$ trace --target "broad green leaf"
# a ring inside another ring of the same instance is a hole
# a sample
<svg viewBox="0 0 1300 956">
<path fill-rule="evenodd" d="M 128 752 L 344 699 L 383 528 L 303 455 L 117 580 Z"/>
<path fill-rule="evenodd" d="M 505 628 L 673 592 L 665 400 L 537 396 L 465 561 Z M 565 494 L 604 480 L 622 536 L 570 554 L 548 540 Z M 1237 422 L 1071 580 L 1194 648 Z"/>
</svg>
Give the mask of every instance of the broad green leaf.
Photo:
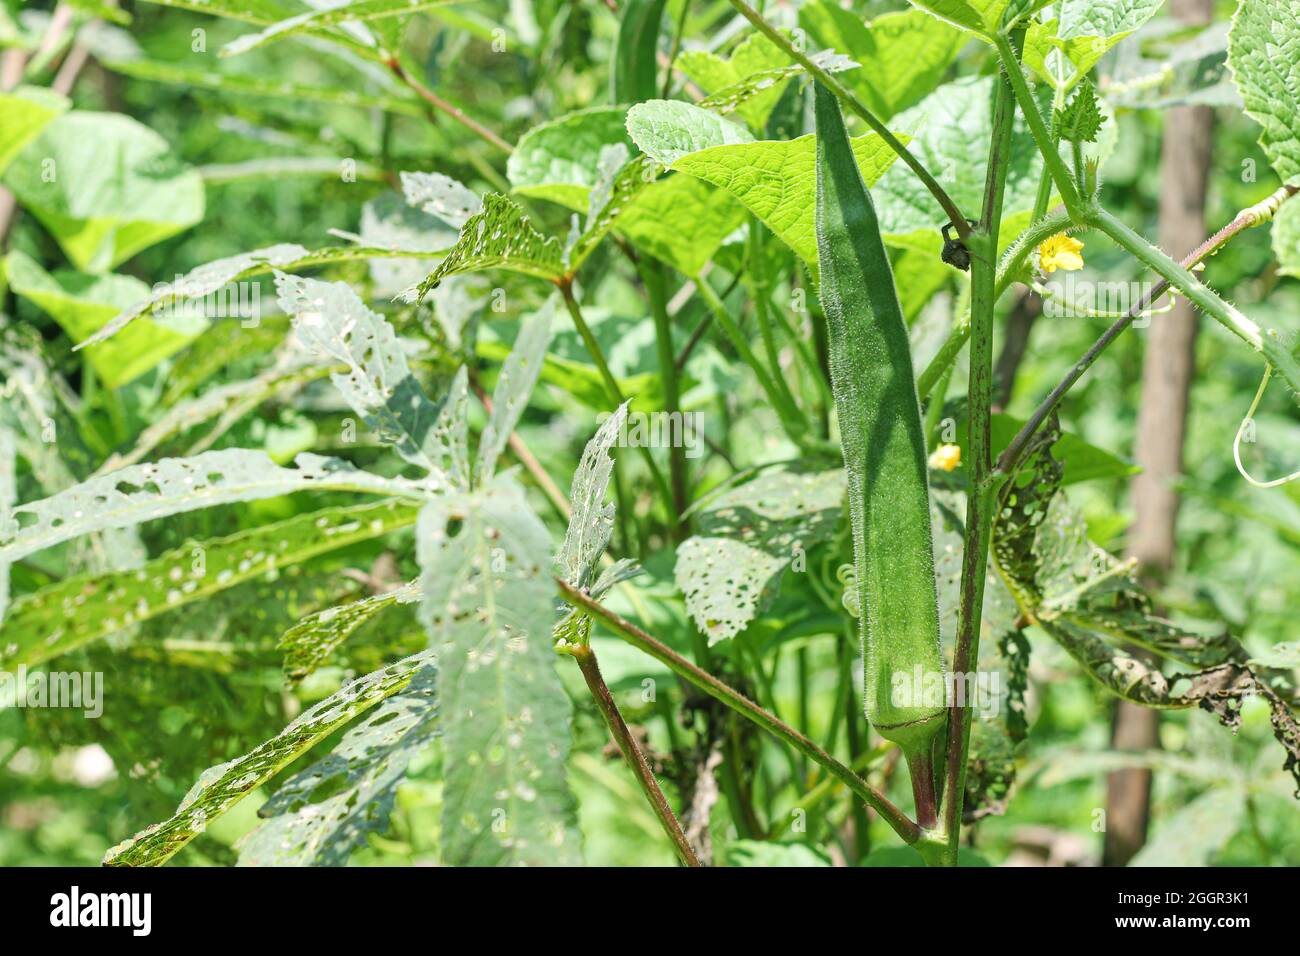
<svg viewBox="0 0 1300 956">
<path fill-rule="evenodd" d="M 1246 816 L 1245 793 L 1241 788 L 1228 786 L 1212 788 L 1180 809 L 1167 819 L 1156 823 L 1153 835 L 1127 865 L 1133 867 L 1199 867 L 1209 865 L 1215 856 L 1241 827 Z"/>
<path fill-rule="evenodd" d="M 241 449 L 222 449 L 183 459 L 166 458 L 154 463 L 129 466 L 89 480 L 40 501 L 22 504 L 6 516 L 0 516 L 0 560 L 10 562 L 92 531 L 133 526 L 141 522 L 216 505 L 278 496 L 304 490 L 345 490 L 375 494 L 403 494 L 416 498 L 430 489 L 419 483 L 381 477 L 356 469 L 341 460 L 301 453 L 292 468 L 277 467 L 264 452 Z"/>
<path fill-rule="evenodd" d="M 697 275 L 726 238 L 744 223 L 745 211 L 730 195 L 690 176 L 670 175 L 637 189 L 631 197 L 624 199 L 614 196 L 598 218 L 602 220 L 593 236 L 597 238 L 612 227 L 632 241 L 637 247 L 688 275 Z M 642 174 L 634 171 L 639 164 L 654 162 L 639 156 L 625 168 L 634 180 Z M 691 228 L 682 228 L 682 223 L 689 223 Z M 579 261 L 575 247 L 574 262 Z"/>
<path fill-rule="evenodd" d="M 708 148 L 682 156 L 671 167 L 719 187 L 739 200 L 808 265 L 815 277 L 818 273 L 814 217 L 816 139 L 810 134 L 791 141 L 766 141 L 739 145 Z M 876 183 L 898 156 L 878 134 L 870 133 L 851 140 L 851 147 L 863 179 L 868 185 Z"/>
<path fill-rule="evenodd" d="M 929 12 L 954 25 L 987 39 L 1007 27 L 1049 4 L 1052 0 L 909 0 L 913 5 Z"/>
<path fill-rule="evenodd" d="M 1112 48 L 1140 28 L 1159 10 L 1164 0 L 1064 0 L 1056 5 L 1057 16 L 1052 20 L 1031 22 L 1026 34 L 1022 61 L 1054 88 L 1069 90 Z"/>
<path fill-rule="evenodd" d="M 1269 668 L 1291 670 L 1300 668 L 1300 641 L 1292 641 L 1274 645 L 1266 651 L 1251 658 L 1251 663 Z"/>
<path fill-rule="evenodd" d="M 1061 483 L 1063 487 L 1088 481 L 1127 478 L 1139 472 L 1140 468 L 1133 463 L 1084 441 L 1072 433 L 1062 433 L 1053 453 L 1065 468 Z M 1024 424 L 1024 420 L 1005 414 L 994 414 L 991 425 L 991 442 L 995 456 L 1011 442 Z M 964 426 L 959 428 L 957 444 L 962 448 L 963 461 L 969 460 L 965 449 L 966 431 Z"/>
<path fill-rule="evenodd" d="M 481 486 L 488 482 L 495 472 L 497 461 L 516 425 L 526 409 L 529 398 L 541 373 L 552 335 L 551 325 L 556 303 L 554 295 L 546 304 L 523 321 L 512 351 L 502 366 L 493 395 L 491 415 L 481 435 L 473 476 L 474 484 Z"/>
<path fill-rule="evenodd" d="M 410 370 L 403 348 L 388 320 L 369 309 L 347 283 L 305 279 L 276 272 L 276 283 L 281 307 L 293 318 L 293 327 L 302 345 L 321 359 L 340 362 L 348 371 L 331 374 L 331 381 L 383 442 L 392 444 L 403 458 L 449 486 L 462 489 L 468 485 L 464 370 L 444 402 L 437 405 L 430 401 Z"/>
<path fill-rule="evenodd" d="M 186 229 L 202 220 L 204 205 L 203 185 L 198 173 L 181 165 L 170 145 L 148 127 L 122 114 L 73 111 L 56 118 L 14 159 L 2 178 L 23 205 L 51 232 L 74 265 L 82 271 L 106 271 L 141 250 Z"/>
<path fill-rule="evenodd" d="M 1245 106 L 1246 113 L 1262 127 L 1260 143 L 1273 168 L 1285 183 L 1300 184 L 1300 89 L 1300 0 L 1242 0 L 1235 16 L 1229 38 L 1229 65 Z"/>
<path fill-rule="evenodd" d="M 845 468 L 848 508 L 852 527 L 856 594 L 863 638 L 865 715 L 881 735 L 901 744 L 910 764 L 928 748 L 947 720 L 943 703 L 894 694 L 894 677 L 917 670 L 927 680 L 943 674 L 936 592 L 925 436 L 920 416 L 907 332 L 874 205 L 858 168 L 836 99 L 819 83 L 815 85 L 816 143 L 816 235 L 821 277 L 819 294 L 827 319 L 831 378 Z"/>
<path fill-rule="evenodd" d="M 289 683 L 298 683 L 315 671 L 329 658 L 333 651 L 359 628 L 387 609 L 397 604 L 408 604 L 419 600 L 419 590 L 413 582 L 402 587 L 345 604 L 328 607 L 300 621 L 283 634 L 277 646 L 285 653 L 284 670 Z M 409 513 L 410 523 L 414 522 L 418 512 L 412 509 Z"/>
<path fill-rule="evenodd" d="M 658 43 L 666 0 L 625 0 L 618 12 L 619 27 L 610 69 L 611 100 L 617 104 L 630 104 L 653 98 L 658 92 L 656 87 Z"/>
<path fill-rule="evenodd" d="M 423 118 L 425 111 L 417 100 L 396 95 L 375 95 L 353 90 L 271 79 L 222 71 L 183 67 L 172 63 L 139 59 L 135 60 L 112 60 L 102 65 L 116 73 L 140 79 L 217 91 L 241 98 L 250 96 L 280 98 L 372 109 Z"/>
<path fill-rule="evenodd" d="M 314 30 L 329 27 L 405 16 L 451 3 L 456 0 L 354 0 L 341 4 L 333 4 L 322 9 L 311 10 L 277 22 L 256 33 L 244 35 L 226 44 L 220 52 L 220 56 L 227 57 L 242 54 L 271 42 Z"/>
<path fill-rule="evenodd" d="M 70 104 L 66 98 L 43 88 L 22 86 L 10 92 L 0 93 L 0 173 L 3 173 L 15 156 L 51 122 L 68 109 Z"/>
<path fill-rule="evenodd" d="M 462 273 L 498 268 L 555 281 L 565 274 L 563 250 L 558 241 L 539 232 L 514 201 L 500 194 L 489 193 L 483 197 L 483 210 L 469 218 L 462 227 L 458 241 L 436 269 L 417 286 L 403 293 L 402 299 L 418 303 L 446 277 Z"/>
<path fill-rule="evenodd" d="M 810 135 L 789 141 L 751 141 L 748 132 L 691 104 L 655 100 L 628 110 L 628 130 L 639 147 L 657 162 L 721 188 L 753 212 L 816 272 L 817 259 L 813 225 L 815 157 L 815 137 Z M 851 141 L 863 175 L 868 183 L 877 182 L 897 156 L 874 132 Z"/>
<path fill-rule="evenodd" d="M 1117 108 L 1162 110 L 1177 105 L 1227 106 L 1240 109 L 1244 106 L 1227 66 L 1229 24 L 1213 23 L 1190 33 L 1181 29 L 1172 35 L 1176 42 L 1161 44 L 1151 41 L 1141 44 L 1124 44 L 1118 48 L 1103 82 L 1107 103 Z"/>
<path fill-rule="evenodd" d="M 552 549 L 546 529 L 528 507 L 517 483 L 500 480 L 480 492 L 431 501 L 422 511 L 416 530 L 423 592 L 421 614 L 439 663 L 439 695 L 443 713 L 444 791 L 441 836 L 444 862 L 451 865 L 572 864 L 580 860 L 574 799 L 567 789 L 565 763 L 570 741 L 570 706 L 556 673 L 550 633 L 557 618 L 550 575 Z"/>
<path fill-rule="evenodd" d="M 875 115 L 884 121 L 919 101 L 936 87 L 969 39 L 968 35 L 919 9 L 884 14 L 864 24 L 859 15 L 829 0 L 818 0 L 799 8 L 800 24 L 816 42 L 850 56 L 861 66 L 841 79 Z"/>
<path fill-rule="evenodd" d="M 48 273 L 23 252 L 15 250 L 4 260 L 10 285 L 16 294 L 29 300 L 51 316 L 76 344 L 86 341 L 123 310 L 151 296 L 148 286 L 134 277 L 114 274 L 96 275 L 67 271 Z M 85 354 L 106 387 L 115 388 L 134 379 L 184 347 L 209 325 L 202 315 L 191 312 L 169 328 L 145 320 L 111 341 L 92 346 Z"/>
<path fill-rule="evenodd" d="M 703 50 L 687 50 L 679 54 L 676 65 L 686 76 L 710 96 L 738 86 L 756 74 L 764 74 L 787 67 L 792 63 L 789 57 L 770 39 L 758 33 L 754 33 L 737 46 L 728 58 Z M 761 129 L 780 97 L 785 85 L 784 80 L 777 80 L 756 91 L 742 103 L 738 103 L 735 110 L 738 116 L 755 129 Z"/>
<path fill-rule="evenodd" d="M 597 184 L 599 177 L 598 161 L 602 149 L 608 145 L 622 142 L 630 148 L 633 144 L 625 129 L 626 110 L 620 107 L 598 107 L 569 114 L 533 128 L 519 140 L 507 163 L 507 175 L 514 191 L 522 195 L 549 200 L 579 211 L 586 211 L 590 191 Z"/>
<path fill-rule="evenodd" d="M 443 220 L 410 205 L 395 193 L 384 193 L 362 206 L 359 234 L 360 242 L 363 246 L 395 248 L 407 252 L 426 251 L 431 258 L 438 258 L 455 244 L 459 227 L 452 227 Z M 391 297 L 419 281 L 429 270 L 429 260 L 409 257 L 371 260 L 369 267 L 376 297 Z"/>
<path fill-rule="evenodd" d="M 329 755 L 283 783 L 257 813 L 265 822 L 238 842 L 239 866 L 343 866 L 353 851 L 366 846 L 368 833 L 381 834 L 387 829 L 398 786 L 405 779 L 408 766 L 429 745 L 438 732 L 437 668 L 431 663 L 414 672 L 407 687 L 380 703 L 350 728 Z"/>
<path fill-rule="evenodd" d="M 415 684 L 417 688 L 425 689 L 425 672 L 433 667 L 433 654 L 425 651 L 357 679 L 303 713 L 275 737 L 241 757 L 208 769 L 197 781 L 170 819 L 149 827 L 108 851 L 103 862 L 109 866 L 158 866 L 164 864 L 229 809 L 328 736 L 383 701 Z"/>
<path fill-rule="evenodd" d="M 1055 111 L 1055 129 L 1061 140 L 1080 144 L 1097 142 L 1106 118 L 1102 113 L 1095 89 L 1090 82 L 1084 81 L 1078 88 L 1070 102 L 1064 107 Z"/>
<path fill-rule="evenodd" d="M 742 127 L 701 107 L 679 101 L 653 100 L 633 106 L 627 113 L 626 127 L 631 138 L 639 148 L 661 165 L 670 167 L 683 156 L 711 147 L 753 142 L 753 136 Z"/>
<path fill-rule="evenodd" d="M 971 77 L 941 86 L 923 101 L 892 119 L 893 128 L 914 131 L 908 148 L 928 167 L 961 209 L 981 208 L 987 168 L 987 148 L 991 132 L 992 79 Z M 933 240 L 948 219 L 907 166 L 897 162 L 872 186 L 871 194 L 877 206 L 882 230 L 894 244 L 896 238 L 920 231 L 930 233 Z M 1003 221 L 1034 206 L 1042 162 L 1022 118 L 1018 115 L 1009 163 Z"/>
<path fill-rule="evenodd" d="M 413 525 L 419 506 L 390 500 L 357 506 L 323 509 L 221 538 L 186 544 L 149 561 L 139 569 L 73 576 L 16 600 L 0 636 L 0 667 L 36 666 L 118 631 L 197 602 L 261 576 L 272 575 L 306 560 Z"/>
<path fill-rule="evenodd" d="M 787 567 L 805 558 L 808 550 L 832 537 L 841 523 L 845 486 L 844 471 L 837 469 L 818 473 L 771 471 L 719 495 L 697 516 L 697 533 L 677 547 L 675 579 L 694 621 L 711 644 L 732 637 L 744 630 L 774 597 Z"/>
</svg>

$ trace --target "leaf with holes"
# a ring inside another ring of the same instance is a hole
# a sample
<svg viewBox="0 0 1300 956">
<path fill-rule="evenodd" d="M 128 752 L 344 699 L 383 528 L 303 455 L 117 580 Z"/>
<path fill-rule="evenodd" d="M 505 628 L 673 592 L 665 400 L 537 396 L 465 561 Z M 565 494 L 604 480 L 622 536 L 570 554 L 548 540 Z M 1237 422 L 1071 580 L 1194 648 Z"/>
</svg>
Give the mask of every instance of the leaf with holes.
<svg viewBox="0 0 1300 956">
<path fill-rule="evenodd" d="M 698 534 L 679 545 L 674 576 L 694 620 L 711 644 L 740 634 L 773 597 L 786 568 L 816 545 L 833 537 L 842 519 L 845 479 L 841 469 L 815 473 L 772 471 L 725 492 L 712 501 L 697 519 Z"/>
<path fill-rule="evenodd" d="M 529 508 L 518 485 L 504 477 L 481 491 L 433 500 L 422 510 L 416 531 L 423 594 L 420 612 L 439 662 L 439 695 L 443 713 L 445 776 L 441 837 L 444 862 L 452 865 L 573 864 L 580 860 L 574 799 L 566 784 L 565 760 L 570 744 L 570 705 L 557 676 L 550 632 L 557 618 L 550 572 L 552 553 L 548 532 Z"/>
</svg>

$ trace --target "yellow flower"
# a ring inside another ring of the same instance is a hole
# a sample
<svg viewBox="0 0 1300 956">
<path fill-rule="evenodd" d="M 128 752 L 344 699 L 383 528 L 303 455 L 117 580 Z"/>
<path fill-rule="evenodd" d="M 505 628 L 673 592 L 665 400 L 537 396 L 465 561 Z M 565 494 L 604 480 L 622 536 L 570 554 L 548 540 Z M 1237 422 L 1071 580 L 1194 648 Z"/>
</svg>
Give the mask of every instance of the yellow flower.
<svg viewBox="0 0 1300 956">
<path fill-rule="evenodd" d="M 1039 261 L 1044 273 L 1051 273 L 1059 268 L 1068 271 L 1076 271 L 1083 268 L 1084 262 L 1080 252 L 1085 246 L 1082 242 L 1062 233 L 1048 238 L 1039 247 Z"/>
<path fill-rule="evenodd" d="M 953 444 L 942 444 L 930 456 L 928 460 L 929 467 L 947 472 L 951 472 L 957 468 L 961 459 L 961 451 L 960 446 Z"/>
</svg>

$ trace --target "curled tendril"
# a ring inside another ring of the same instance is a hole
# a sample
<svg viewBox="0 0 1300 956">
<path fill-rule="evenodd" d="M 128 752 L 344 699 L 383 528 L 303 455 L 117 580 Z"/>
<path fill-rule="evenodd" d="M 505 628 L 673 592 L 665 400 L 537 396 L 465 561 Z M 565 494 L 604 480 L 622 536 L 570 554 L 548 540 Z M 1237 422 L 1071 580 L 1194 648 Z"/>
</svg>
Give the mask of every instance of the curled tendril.
<svg viewBox="0 0 1300 956">
<path fill-rule="evenodd" d="M 855 618 L 860 617 L 860 610 L 855 567 L 851 564 L 842 564 L 836 572 L 836 578 L 844 588 L 841 598 L 841 603 L 848 612 Z"/>
</svg>

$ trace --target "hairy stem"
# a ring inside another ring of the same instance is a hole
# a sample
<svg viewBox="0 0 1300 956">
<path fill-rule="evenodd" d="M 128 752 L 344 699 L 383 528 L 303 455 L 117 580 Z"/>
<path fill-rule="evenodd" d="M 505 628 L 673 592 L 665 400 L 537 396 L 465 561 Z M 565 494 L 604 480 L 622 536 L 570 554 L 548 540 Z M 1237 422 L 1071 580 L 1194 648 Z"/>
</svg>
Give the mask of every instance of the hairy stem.
<svg viewBox="0 0 1300 956">
<path fill-rule="evenodd" d="M 909 167 L 935 199 L 947 215 L 955 230 L 963 239 L 971 232 L 966 218 L 949 195 L 919 159 L 853 94 L 830 74 L 793 46 L 790 40 L 743 0 L 728 0 L 735 9 L 788 56 L 819 81 L 853 112 L 863 120 Z"/>
<path fill-rule="evenodd" d="M 590 691 L 612 735 L 683 864 L 690 867 L 700 867 L 700 862 L 683 831 L 640 747 L 623 718 L 601 674 L 595 653 L 588 644 L 571 648 L 568 652 L 576 661 Z"/>
<path fill-rule="evenodd" d="M 966 522 L 953 668 L 957 687 L 972 685 L 963 679 L 978 662 L 979 632 L 992 517 L 991 466 L 992 343 L 994 310 L 998 296 L 996 257 L 1016 106 L 1009 73 L 1020 71 L 1017 59 L 1004 70 L 994 92 L 993 127 L 981 220 L 972 241 L 971 281 L 972 285 L 970 366 L 968 384 L 968 488 Z M 954 867 L 956 863 L 973 704 L 955 694 L 950 704 L 943 805 L 943 832 L 947 840 L 942 862 Z"/>
<path fill-rule="evenodd" d="M 808 738 L 715 677 L 696 666 L 636 626 L 558 578 L 557 585 L 563 598 L 585 609 L 604 623 L 623 640 L 658 660 L 683 679 L 789 745 L 824 768 L 880 815 L 905 842 L 912 844 L 920 837 L 920 830 L 905 814 L 882 794 Z"/>
<path fill-rule="evenodd" d="M 999 33 L 993 37 L 1006 75 L 1033 137 L 1059 194 L 1073 218 L 1081 218 L 1083 212 L 1080 197 L 1072 176 L 1061 156 L 1039 110 L 1031 89 L 1025 79 L 1019 58 L 1010 38 Z"/>
</svg>

